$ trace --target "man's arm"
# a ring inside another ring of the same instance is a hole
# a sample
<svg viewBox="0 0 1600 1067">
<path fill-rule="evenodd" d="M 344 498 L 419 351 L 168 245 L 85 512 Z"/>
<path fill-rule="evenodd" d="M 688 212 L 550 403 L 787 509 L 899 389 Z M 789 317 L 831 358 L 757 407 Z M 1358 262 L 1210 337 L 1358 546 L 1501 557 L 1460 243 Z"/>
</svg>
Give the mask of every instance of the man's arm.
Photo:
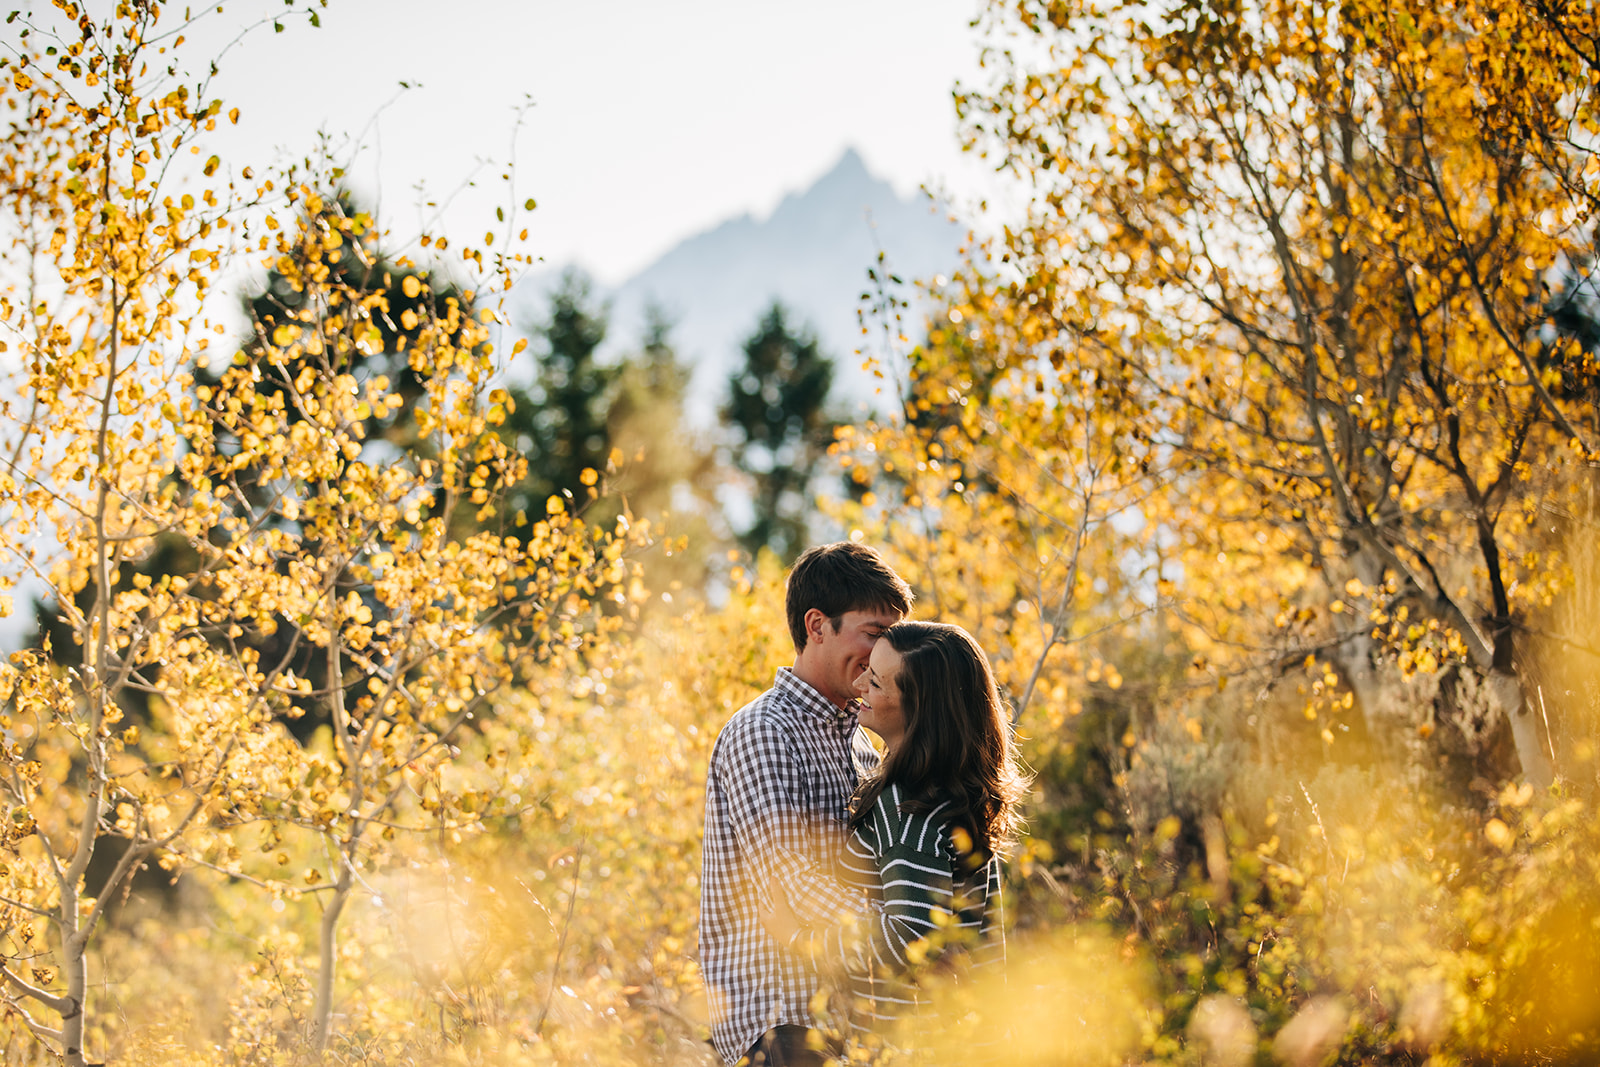
<svg viewBox="0 0 1600 1067">
<path fill-rule="evenodd" d="M 749 874 L 763 899 L 774 876 L 785 888 L 788 899 L 803 922 L 832 923 L 865 907 L 865 896 L 842 886 L 822 868 L 823 834 L 843 834 L 843 829 L 822 813 L 804 811 L 800 804 L 807 793 L 804 772 L 790 739 L 772 723 L 758 718 L 746 724 L 727 740 L 724 759 L 717 770 L 726 801 L 730 825 L 741 850 L 753 865 Z"/>
</svg>

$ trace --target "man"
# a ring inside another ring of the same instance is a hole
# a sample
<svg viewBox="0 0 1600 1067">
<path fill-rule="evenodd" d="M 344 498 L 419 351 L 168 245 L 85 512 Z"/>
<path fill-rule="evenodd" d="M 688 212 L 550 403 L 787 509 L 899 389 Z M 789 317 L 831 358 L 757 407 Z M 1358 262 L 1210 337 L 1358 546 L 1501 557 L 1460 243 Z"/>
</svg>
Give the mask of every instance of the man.
<svg viewBox="0 0 1600 1067">
<path fill-rule="evenodd" d="M 707 783 L 699 936 L 701 961 L 713 1015 L 712 1042 L 724 1062 L 803 1067 L 825 1063 L 823 1053 L 807 1044 L 812 1001 L 820 983 L 810 964 L 781 952 L 757 919 L 757 897 L 776 876 L 802 921 L 829 923 L 854 903 L 831 877 L 842 845 L 847 808 L 860 769 L 870 769 L 877 759 L 857 728 L 854 684 L 865 668 L 878 636 L 909 612 L 913 596 L 907 584 L 872 549 L 848 541 L 811 548 L 793 565 L 786 588 L 786 615 L 796 651 L 794 666 L 778 670 L 773 687 L 732 716 L 720 733 L 712 753 Z"/>
</svg>

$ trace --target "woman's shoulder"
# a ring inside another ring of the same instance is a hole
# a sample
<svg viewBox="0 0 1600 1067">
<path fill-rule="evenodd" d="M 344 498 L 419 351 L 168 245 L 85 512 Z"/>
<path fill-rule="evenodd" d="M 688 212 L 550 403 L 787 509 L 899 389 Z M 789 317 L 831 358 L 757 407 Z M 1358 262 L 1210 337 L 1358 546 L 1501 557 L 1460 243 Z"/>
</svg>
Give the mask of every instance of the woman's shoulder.
<svg viewBox="0 0 1600 1067">
<path fill-rule="evenodd" d="M 884 819 L 896 842 L 930 854 L 937 854 L 951 861 L 959 871 L 971 874 L 984 868 L 997 859 L 991 851 L 982 847 L 974 831 L 973 814 L 959 799 L 941 789 L 915 798 L 898 797 L 891 811 L 885 812 Z"/>
<path fill-rule="evenodd" d="M 905 847 L 928 853 L 952 854 L 952 837 L 959 829 L 958 813 L 953 799 L 937 794 L 911 797 L 899 785 L 890 785 L 879 795 L 874 820 L 880 839 L 891 845 Z"/>
</svg>

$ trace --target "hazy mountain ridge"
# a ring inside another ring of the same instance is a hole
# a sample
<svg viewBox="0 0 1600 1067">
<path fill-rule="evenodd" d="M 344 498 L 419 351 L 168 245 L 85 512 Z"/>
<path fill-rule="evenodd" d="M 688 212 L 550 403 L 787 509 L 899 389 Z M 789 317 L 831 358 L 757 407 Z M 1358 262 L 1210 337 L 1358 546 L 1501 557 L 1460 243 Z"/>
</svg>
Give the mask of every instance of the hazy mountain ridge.
<svg viewBox="0 0 1600 1067">
<path fill-rule="evenodd" d="M 614 290 L 597 293 L 611 304 L 611 325 L 605 350 L 619 352 L 638 346 L 649 304 L 659 305 L 673 323 L 672 338 L 681 358 L 692 367 L 690 418 L 708 425 L 724 395 L 727 378 L 741 356 L 741 345 L 775 297 L 793 311 L 793 319 L 812 328 L 837 367 L 831 402 L 847 412 L 873 400 L 877 385 L 856 354 L 861 338 L 857 309 L 881 247 L 892 271 L 909 281 L 952 272 L 967 230 L 925 197 L 901 198 L 889 184 L 871 174 L 853 148 L 807 190 L 786 196 L 766 220 L 742 214 L 683 241 Z M 549 291 L 551 274 L 535 281 L 539 291 Z"/>
</svg>

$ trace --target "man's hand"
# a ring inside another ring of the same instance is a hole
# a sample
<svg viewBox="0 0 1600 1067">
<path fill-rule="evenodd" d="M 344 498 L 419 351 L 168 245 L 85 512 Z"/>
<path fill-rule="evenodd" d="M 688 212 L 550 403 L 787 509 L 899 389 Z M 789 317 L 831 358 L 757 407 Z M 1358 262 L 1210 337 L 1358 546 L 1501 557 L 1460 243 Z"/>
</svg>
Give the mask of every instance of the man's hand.
<svg viewBox="0 0 1600 1067">
<path fill-rule="evenodd" d="M 788 901 L 782 882 L 774 876 L 768 883 L 768 905 L 758 905 L 758 916 L 762 924 L 780 947 L 787 947 L 800 929 L 800 923 Z"/>
</svg>

